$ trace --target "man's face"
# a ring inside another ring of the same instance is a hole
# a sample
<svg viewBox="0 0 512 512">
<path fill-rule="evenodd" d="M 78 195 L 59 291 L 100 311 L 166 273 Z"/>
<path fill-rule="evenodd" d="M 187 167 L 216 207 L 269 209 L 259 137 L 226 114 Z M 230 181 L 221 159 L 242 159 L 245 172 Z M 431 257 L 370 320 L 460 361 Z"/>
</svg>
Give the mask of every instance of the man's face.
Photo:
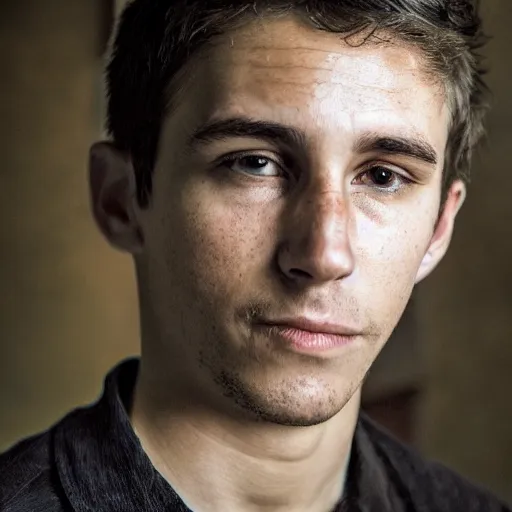
<svg viewBox="0 0 512 512">
<path fill-rule="evenodd" d="M 358 387 L 401 316 L 416 281 L 428 273 L 444 254 L 460 199 L 460 186 L 449 196 L 446 216 L 435 232 L 449 118 L 443 92 L 424 71 L 419 51 L 404 45 L 364 44 L 358 47 L 348 45 L 338 36 L 311 29 L 291 18 L 254 23 L 221 39 L 207 57 L 194 64 L 194 75 L 162 129 L 150 208 L 135 213 L 144 241 L 136 260 L 141 275 L 143 331 L 151 334 L 142 348 L 160 376 L 168 374 L 201 399 L 282 424 L 307 425 L 322 422 L 339 412 Z M 345 337 L 301 335 L 298 330 L 265 326 L 278 321 L 289 325 L 304 320 L 330 324 Z M 224 132 L 213 134 L 203 127 L 215 122 Z M 261 122 L 280 128 L 263 135 Z"/>
</svg>

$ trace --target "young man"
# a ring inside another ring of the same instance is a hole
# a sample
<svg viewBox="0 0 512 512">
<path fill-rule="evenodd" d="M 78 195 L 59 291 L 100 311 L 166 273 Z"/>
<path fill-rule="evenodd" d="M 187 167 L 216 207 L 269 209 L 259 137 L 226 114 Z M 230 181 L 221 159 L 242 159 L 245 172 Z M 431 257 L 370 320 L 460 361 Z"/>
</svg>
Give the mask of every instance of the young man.
<svg viewBox="0 0 512 512">
<path fill-rule="evenodd" d="M 256 511 L 497 512 L 511 509 L 438 464 L 425 461 L 372 424 L 359 410 L 360 384 L 400 318 L 414 286 L 434 269 L 448 248 L 456 215 L 463 202 L 470 155 L 482 132 L 484 89 L 477 50 L 481 42 L 480 20 L 469 0 L 275 0 L 225 3 L 213 0 L 133 0 L 121 19 L 108 72 L 110 142 L 97 143 L 91 150 L 90 179 L 93 210 L 99 227 L 112 245 L 134 255 L 140 298 L 142 357 L 119 364 L 107 377 L 103 397 L 91 407 L 75 410 L 47 432 L 19 443 L 0 459 L 0 510 L 10 511 L 178 511 L 213 512 Z"/>
</svg>

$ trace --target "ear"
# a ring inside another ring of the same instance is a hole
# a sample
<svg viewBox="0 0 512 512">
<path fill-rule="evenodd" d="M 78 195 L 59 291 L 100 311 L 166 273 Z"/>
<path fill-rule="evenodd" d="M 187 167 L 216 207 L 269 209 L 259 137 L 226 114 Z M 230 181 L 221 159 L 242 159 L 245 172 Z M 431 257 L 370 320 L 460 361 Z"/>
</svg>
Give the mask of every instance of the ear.
<svg viewBox="0 0 512 512">
<path fill-rule="evenodd" d="M 136 190 L 134 173 L 130 158 L 109 142 L 100 142 L 93 145 L 90 150 L 89 171 L 89 182 L 92 211 L 96 222 L 100 230 L 109 242 L 118 249 L 132 253 L 141 252 L 143 245 L 143 238 L 136 214 Z"/>
<path fill-rule="evenodd" d="M 438 220 L 431 240 L 427 251 L 424 256 L 417 274 L 415 283 L 418 283 L 431 273 L 445 255 L 450 244 L 453 232 L 455 219 L 466 197 L 466 188 L 464 183 L 457 179 L 450 187 L 448 191 L 441 215 Z"/>
</svg>

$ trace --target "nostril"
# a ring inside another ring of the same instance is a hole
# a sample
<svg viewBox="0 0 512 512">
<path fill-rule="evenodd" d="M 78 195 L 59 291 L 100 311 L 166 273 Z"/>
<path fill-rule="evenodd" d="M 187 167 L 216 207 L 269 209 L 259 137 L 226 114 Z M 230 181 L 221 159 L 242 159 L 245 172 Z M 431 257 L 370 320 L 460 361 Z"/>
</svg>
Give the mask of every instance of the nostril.
<svg viewBox="0 0 512 512">
<path fill-rule="evenodd" d="M 303 270 L 296 268 L 292 268 L 288 270 L 288 274 L 293 277 L 308 278 L 312 278 L 311 274 Z"/>
</svg>

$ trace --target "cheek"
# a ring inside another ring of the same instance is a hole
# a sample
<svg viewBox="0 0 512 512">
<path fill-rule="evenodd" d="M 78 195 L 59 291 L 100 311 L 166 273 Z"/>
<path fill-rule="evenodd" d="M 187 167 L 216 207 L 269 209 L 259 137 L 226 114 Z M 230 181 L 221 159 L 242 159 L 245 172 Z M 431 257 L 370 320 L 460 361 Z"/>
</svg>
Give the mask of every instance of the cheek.
<svg viewBox="0 0 512 512">
<path fill-rule="evenodd" d="M 217 296 L 221 295 L 225 297 L 229 290 L 241 288 L 251 271 L 265 263 L 271 253 L 270 243 L 272 239 L 270 233 L 273 224 L 271 219 L 258 209 L 250 208 L 225 206 L 223 201 L 215 198 L 211 201 L 189 200 L 180 218 L 175 218 L 173 222 L 179 235 L 180 254 L 181 264 L 185 265 L 184 272 L 188 272 L 189 276 L 202 291 Z"/>
<path fill-rule="evenodd" d="M 382 207 L 382 211 L 369 216 L 362 212 L 357 215 L 355 239 L 355 250 L 369 260 L 380 264 L 382 271 L 386 268 L 397 270 L 399 275 L 406 277 L 409 273 L 416 272 L 423 257 L 429 245 L 433 232 L 435 213 L 435 201 L 420 201 L 416 200 L 414 205 L 409 201 L 395 208 Z"/>
<path fill-rule="evenodd" d="M 430 224 L 425 221 L 430 218 L 425 213 L 414 217 L 398 216 L 396 221 L 378 225 L 367 219 L 361 220 L 358 225 L 357 241 L 354 248 L 359 266 L 353 279 L 358 279 L 366 285 L 360 288 L 367 298 L 373 302 L 374 313 L 385 314 L 394 317 L 393 313 L 401 314 L 409 298 L 414 286 L 416 275 L 428 246 L 432 234 Z"/>
</svg>

